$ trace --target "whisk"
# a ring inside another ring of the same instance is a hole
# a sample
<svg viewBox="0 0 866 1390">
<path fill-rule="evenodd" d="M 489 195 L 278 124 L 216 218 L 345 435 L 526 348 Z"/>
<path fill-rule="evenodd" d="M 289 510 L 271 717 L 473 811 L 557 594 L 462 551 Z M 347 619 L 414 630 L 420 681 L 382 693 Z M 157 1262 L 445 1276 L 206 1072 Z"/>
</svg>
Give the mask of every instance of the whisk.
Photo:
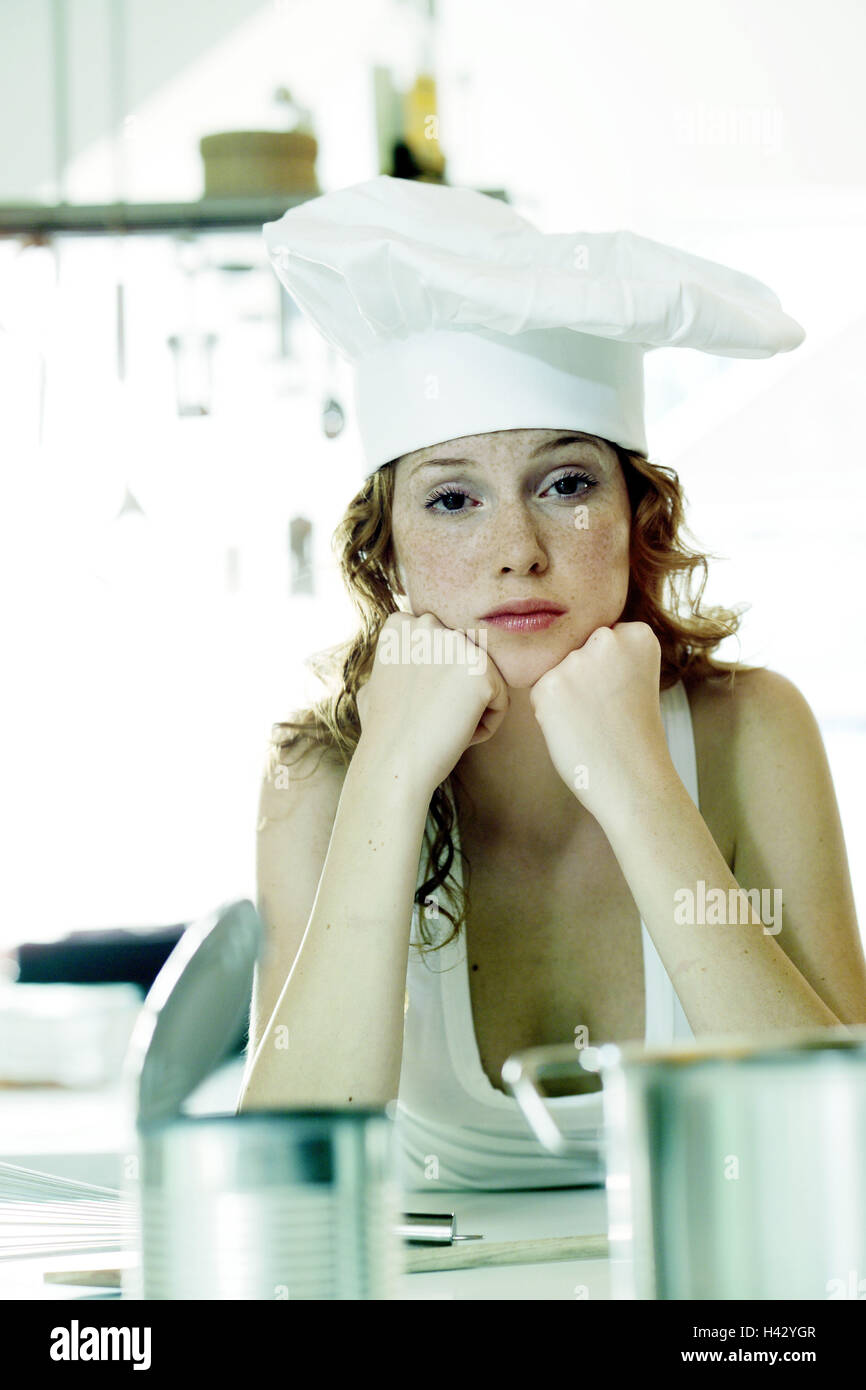
<svg viewBox="0 0 866 1390">
<path fill-rule="evenodd" d="M 151 987 L 140 1012 L 124 1059 L 123 1076 L 131 1114 L 139 1120 L 153 1120 L 175 1115 L 198 1083 L 212 1073 L 246 1017 L 254 962 L 263 927 L 253 906 L 247 899 L 227 903 L 187 927 Z M 87 1183 L 0 1161 L 0 1259 L 94 1251 L 135 1250 L 140 1247 L 139 1211 L 135 1195 L 124 1190 Z"/>
<path fill-rule="evenodd" d="M 0 1260 L 33 1256 L 137 1249 L 139 1245 L 138 1216 L 134 1199 L 120 1190 L 57 1176 L 0 1161 Z"/>
</svg>

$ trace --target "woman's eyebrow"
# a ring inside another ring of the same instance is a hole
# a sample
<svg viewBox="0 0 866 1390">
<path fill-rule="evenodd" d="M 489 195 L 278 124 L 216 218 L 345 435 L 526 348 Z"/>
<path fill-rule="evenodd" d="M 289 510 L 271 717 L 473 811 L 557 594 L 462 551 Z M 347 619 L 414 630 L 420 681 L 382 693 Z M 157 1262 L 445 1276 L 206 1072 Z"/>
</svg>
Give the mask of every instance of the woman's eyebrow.
<svg viewBox="0 0 866 1390">
<path fill-rule="evenodd" d="M 533 450 L 529 457 L 533 458 L 551 453 L 560 448 L 581 445 L 589 445 L 602 457 L 603 452 L 597 440 L 593 437 L 579 434 L 561 435 L 554 440 L 546 441 Z M 481 466 L 483 461 L 475 458 L 454 456 L 425 460 L 415 466 L 409 474 L 409 478 L 422 469 L 429 467 Z"/>
<path fill-rule="evenodd" d="M 531 453 L 530 457 L 534 458 L 540 455 L 548 453 L 561 447 L 580 445 L 590 445 L 602 454 L 601 446 L 595 437 L 577 433 L 559 435 L 556 439 L 542 443 Z"/>
</svg>

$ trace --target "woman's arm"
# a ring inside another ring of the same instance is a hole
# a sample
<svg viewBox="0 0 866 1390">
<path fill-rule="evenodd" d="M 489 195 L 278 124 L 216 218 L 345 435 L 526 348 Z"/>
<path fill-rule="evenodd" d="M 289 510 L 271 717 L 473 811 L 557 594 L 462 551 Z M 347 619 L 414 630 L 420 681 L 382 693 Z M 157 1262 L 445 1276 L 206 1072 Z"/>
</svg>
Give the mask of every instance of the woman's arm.
<svg viewBox="0 0 866 1390">
<path fill-rule="evenodd" d="M 695 1035 L 740 1032 L 759 1034 L 782 1030 L 866 1022 L 866 975 L 852 906 L 845 904 L 847 871 L 843 848 L 827 830 L 838 817 L 833 800 L 810 805 L 799 798 L 805 765 L 816 756 L 814 746 L 789 748 L 784 761 L 775 760 L 782 729 L 766 744 L 760 737 L 760 727 L 774 717 L 766 705 L 761 719 L 752 718 L 732 754 L 731 773 L 743 793 L 757 792 L 739 826 L 733 874 L 671 763 L 636 768 L 633 797 L 606 816 L 603 827 Z M 754 902 L 767 920 L 762 921 L 740 897 L 738 889 L 769 890 Z M 812 835 L 822 820 L 827 826 L 817 851 Z M 805 922 L 812 928 L 795 938 Z M 721 908 L 714 923 L 713 902 Z"/>
<path fill-rule="evenodd" d="M 576 763 L 587 765 L 590 790 L 578 794 L 602 825 L 695 1034 L 765 1033 L 779 1030 L 866 1023 L 866 966 L 857 928 L 837 807 L 817 726 L 804 700 L 790 683 L 770 672 L 749 673 L 739 684 L 728 765 L 737 805 L 737 838 L 733 874 L 672 764 L 651 685 L 658 680 L 657 642 L 644 624 L 623 624 L 575 653 L 538 683 L 548 682 L 536 709 L 555 763 L 565 779 Z M 765 918 L 781 907 L 781 919 L 764 924 L 739 895 L 739 889 L 767 890 Z M 713 889 L 724 894 L 725 914 L 713 922 Z M 731 921 L 732 891 L 736 894 L 737 922 Z M 704 921 L 694 921 L 704 903 Z"/>
<path fill-rule="evenodd" d="M 258 1009 L 279 994 L 257 1047 L 253 1041 L 238 1110 L 299 1105 L 384 1105 L 398 1094 L 402 1055 L 405 993 L 412 908 L 429 797 L 414 785 L 405 768 L 369 756 L 362 736 L 345 776 L 318 884 L 309 862 L 322 854 L 323 823 L 314 806 L 324 811 L 330 796 L 311 786 L 317 776 L 291 779 L 287 787 L 268 792 L 272 824 L 261 829 L 258 870 L 260 907 L 272 940 L 266 976 L 257 977 Z"/>
<path fill-rule="evenodd" d="M 734 871 L 739 884 L 753 888 L 776 880 L 783 888 L 782 929 L 775 939 L 843 1025 L 866 1025 L 866 963 L 856 915 L 844 837 L 829 766 L 817 722 L 806 700 L 792 683 L 777 673 L 758 669 L 737 685 L 732 735 L 736 838 Z"/>
<path fill-rule="evenodd" d="M 310 860 L 322 851 L 324 808 L 296 777 L 285 791 L 282 832 L 260 843 L 259 878 L 276 905 L 271 928 L 278 947 L 268 967 L 270 977 L 289 971 L 262 1039 L 248 1063 L 239 1109 L 272 1105 L 384 1105 L 399 1095 L 411 920 L 425 826 L 432 797 L 468 746 L 492 738 L 508 707 L 508 690 L 494 663 L 463 633 L 455 634 L 447 662 L 433 656 L 433 635 L 444 627 L 434 615 L 389 614 L 379 634 L 371 674 L 356 696 L 362 732 L 345 776 L 313 905 Z"/>
</svg>

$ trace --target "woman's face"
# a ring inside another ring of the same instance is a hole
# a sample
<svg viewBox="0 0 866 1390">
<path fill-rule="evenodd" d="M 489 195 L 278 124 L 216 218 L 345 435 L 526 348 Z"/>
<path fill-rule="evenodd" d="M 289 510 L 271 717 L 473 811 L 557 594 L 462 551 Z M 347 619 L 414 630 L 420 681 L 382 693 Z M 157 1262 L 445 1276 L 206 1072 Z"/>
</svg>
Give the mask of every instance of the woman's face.
<svg viewBox="0 0 866 1390">
<path fill-rule="evenodd" d="M 411 614 L 431 613 L 446 627 L 486 633 L 487 650 L 509 687 L 526 689 L 586 641 L 595 628 L 616 624 L 625 608 L 629 578 L 630 503 L 616 451 L 602 439 L 552 429 L 523 429 L 468 436 L 407 454 L 396 465 L 392 535 L 398 569 Z M 566 610 L 545 626 L 511 627 L 486 621 L 490 612 L 518 599 L 549 602 Z"/>
</svg>

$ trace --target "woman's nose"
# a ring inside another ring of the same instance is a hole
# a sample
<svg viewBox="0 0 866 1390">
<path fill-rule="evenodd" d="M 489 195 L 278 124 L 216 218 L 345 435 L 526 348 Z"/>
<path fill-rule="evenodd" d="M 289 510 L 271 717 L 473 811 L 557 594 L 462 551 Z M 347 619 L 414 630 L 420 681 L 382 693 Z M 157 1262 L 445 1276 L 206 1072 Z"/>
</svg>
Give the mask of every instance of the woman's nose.
<svg viewBox="0 0 866 1390">
<path fill-rule="evenodd" d="M 501 571 L 529 572 L 534 569 L 544 569 L 547 565 L 547 557 L 536 519 L 523 503 L 501 506 L 492 527 L 492 545 L 494 557 Z"/>
</svg>

